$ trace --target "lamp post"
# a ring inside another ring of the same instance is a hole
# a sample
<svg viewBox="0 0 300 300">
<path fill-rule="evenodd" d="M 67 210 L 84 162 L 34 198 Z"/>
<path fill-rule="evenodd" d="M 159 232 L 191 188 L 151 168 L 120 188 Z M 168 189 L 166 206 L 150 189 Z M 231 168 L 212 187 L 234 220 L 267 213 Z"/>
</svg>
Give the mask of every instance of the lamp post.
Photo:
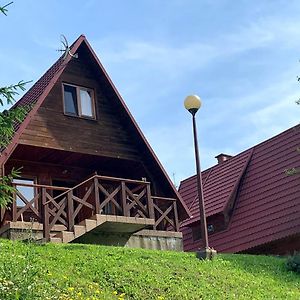
<svg viewBox="0 0 300 300">
<path fill-rule="evenodd" d="M 204 245 L 204 249 L 199 249 L 197 252 L 197 257 L 201 259 L 212 259 L 216 255 L 216 251 L 209 247 L 208 240 L 208 236 L 206 219 L 204 199 L 203 193 L 202 180 L 198 144 L 197 134 L 196 121 L 195 115 L 201 106 L 201 101 L 199 96 L 195 95 L 191 95 L 186 97 L 184 104 L 185 108 L 190 112 L 192 116 L 193 130 L 194 140 L 195 156 L 196 164 L 197 186 L 197 190 L 199 203 L 199 207 L 201 228 L 201 236 Z"/>
</svg>

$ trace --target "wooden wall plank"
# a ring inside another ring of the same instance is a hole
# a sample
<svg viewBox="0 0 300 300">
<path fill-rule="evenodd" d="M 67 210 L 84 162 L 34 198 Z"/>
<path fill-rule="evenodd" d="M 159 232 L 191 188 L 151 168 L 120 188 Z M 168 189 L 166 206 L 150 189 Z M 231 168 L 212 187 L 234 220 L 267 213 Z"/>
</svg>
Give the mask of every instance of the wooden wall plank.
<svg viewBox="0 0 300 300">
<path fill-rule="evenodd" d="M 100 84 L 101 80 L 96 80 L 99 76 L 95 74 L 94 70 L 83 50 L 78 59 L 72 60 L 67 67 L 59 80 L 53 88 L 44 102 L 25 130 L 20 139 L 20 144 L 44 147 L 81 153 L 94 154 L 101 156 L 120 157 L 127 159 L 141 160 L 140 149 L 131 135 L 122 119 L 113 103 L 105 97 L 105 88 Z M 84 86 L 94 89 L 96 97 L 96 110 L 97 120 L 91 120 L 68 116 L 63 114 L 62 85 L 63 82 Z"/>
</svg>

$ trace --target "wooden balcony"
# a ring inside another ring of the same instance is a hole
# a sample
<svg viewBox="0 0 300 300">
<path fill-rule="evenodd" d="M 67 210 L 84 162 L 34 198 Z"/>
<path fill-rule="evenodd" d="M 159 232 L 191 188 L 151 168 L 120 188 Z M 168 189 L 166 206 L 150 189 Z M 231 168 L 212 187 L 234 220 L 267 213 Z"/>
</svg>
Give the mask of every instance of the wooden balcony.
<svg viewBox="0 0 300 300">
<path fill-rule="evenodd" d="M 2 214 L 3 224 L 9 219 L 12 223 L 28 222 L 33 220 L 43 229 L 43 238 L 47 241 L 59 242 L 57 241 L 69 242 L 91 231 L 120 232 L 133 233 L 146 228 L 148 229 L 179 232 L 179 224 L 176 203 L 176 199 L 154 196 L 151 195 L 151 190 L 149 182 L 95 175 L 72 188 L 32 184 L 13 183 L 16 189 L 11 207 L 5 214 Z M 34 197 L 30 199 L 22 192 L 20 187 L 29 187 L 34 189 Z M 53 236 L 54 229 L 60 226 L 61 232 L 55 236 Z M 10 218 L 4 217 L 10 214 Z"/>
</svg>

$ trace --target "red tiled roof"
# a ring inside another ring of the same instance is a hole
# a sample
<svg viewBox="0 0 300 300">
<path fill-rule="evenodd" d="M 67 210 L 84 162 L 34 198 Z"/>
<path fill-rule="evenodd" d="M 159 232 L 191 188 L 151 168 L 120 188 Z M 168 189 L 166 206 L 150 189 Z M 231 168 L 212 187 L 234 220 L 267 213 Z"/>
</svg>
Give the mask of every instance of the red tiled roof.
<svg viewBox="0 0 300 300">
<path fill-rule="evenodd" d="M 45 73 L 24 95 L 21 99 L 16 102 L 11 108 L 11 109 L 19 107 L 27 107 L 27 113 L 23 122 L 15 122 L 14 126 L 15 134 L 10 144 L 6 147 L 0 148 L 0 166 L 2 161 L 6 159 L 5 157 L 9 155 L 16 145 L 16 141 L 18 138 L 21 125 L 25 126 L 29 121 L 31 113 L 38 108 L 37 102 L 40 100 L 42 101 L 48 93 L 48 89 L 52 87 L 51 82 L 54 84 L 67 64 L 70 59 L 69 55 L 65 60 L 63 59 L 64 53 Z M 71 46 L 70 48 L 71 52 L 75 47 L 75 51 L 81 43 L 85 36 L 81 35 Z M 4 152 L 5 156 L 2 156 Z"/>
<path fill-rule="evenodd" d="M 27 107 L 29 108 L 26 115 L 30 112 L 30 108 L 33 108 L 39 98 L 54 76 L 60 68 L 64 59 L 60 58 L 47 70 L 47 72 L 29 89 L 21 99 L 14 104 L 11 108 L 12 109 L 19 107 Z M 14 128 L 15 132 L 19 129 L 22 122 L 20 122 L 16 121 L 14 124 Z M 5 150 L 5 147 L 1 148 L 0 149 L 0 153 Z"/>
<path fill-rule="evenodd" d="M 251 149 L 231 158 L 225 162 L 219 164 L 203 172 L 203 190 L 205 202 L 205 208 L 207 217 L 208 217 L 223 211 L 232 197 L 230 196 L 234 193 L 235 187 L 243 172 L 251 155 Z M 193 176 L 183 181 L 182 181 L 179 188 L 179 192 L 191 211 L 193 218 L 185 221 L 182 225 L 184 226 L 192 223 L 200 219 L 198 205 L 196 176 Z"/>
<path fill-rule="evenodd" d="M 300 180 L 299 175 L 289 176 L 285 174 L 284 170 L 294 167 L 300 167 L 300 155 L 296 150 L 299 145 L 300 139 L 300 126 L 298 125 L 252 148 L 253 152 L 240 184 L 235 205 L 229 224 L 226 230 L 215 233 L 209 236 L 210 245 L 220 252 L 238 252 L 258 246 L 262 244 L 278 240 L 288 236 L 300 233 Z M 235 163 L 242 162 L 243 158 L 250 149 L 230 159 L 222 164 L 222 173 L 226 175 L 226 179 L 232 172 L 236 173 L 238 167 L 234 168 Z M 192 234 L 190 228 L 183 226 L 184 240 L 184 246 L 185 250 L 196 250 L 200 245 L 200 243 L 194 243 L 192 239 Z M 180 192 L 186 191 L 187 187 L 191 192 L 194 188 L 190 185 L 193 177 L 182 182 L 180 188 Z M 211 201 L 214 197 L 212 195 L 204 201 L 208 207 L 207 211 L 211 214 Z M 188 193 L 183 193 L 181 197 L 189 203 L 194 194 L 190 198 Z M 211 185 L 222 185 L 218 179 L 222 174 L 220 173 L 215 182 L 211 181 Z M 222 198 L 219 194 L 220 190 L 215 187 L 216 199 Z M 231 178 L 236 178 L 233 174 Z"/>
<path fill-rule="evenodd" d="M 19 107 L 27 107 L 32 108 L 36 103 L 39 98 L 48 85 L 51 80 L 52 80 L 54 76 L 59 70 L 62 66 L 63 62 L 63 60 L 61 56 L 46 72 L 28 91 L 11 109 L 13 109 Z M 21 124 L 21 122 L 16 122 L 14 126 L 15 130 L 16 131 L 17 131 Z M 29 111 L 26 113 L 29 113 L 30 109 Z"/>
</svg>

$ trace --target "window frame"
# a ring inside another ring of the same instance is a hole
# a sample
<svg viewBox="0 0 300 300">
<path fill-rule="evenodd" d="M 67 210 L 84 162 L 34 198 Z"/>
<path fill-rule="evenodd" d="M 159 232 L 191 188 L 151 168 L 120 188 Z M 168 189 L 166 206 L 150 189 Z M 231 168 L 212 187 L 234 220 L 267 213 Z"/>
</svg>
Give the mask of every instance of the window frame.
<svg viewBox="0 0 300 300">
<path fill-rule="evenodd" d="M 96 111 L 95 91 L 95 89 L 79 85 L 62 82 L 63 107 L 64 115 L 83 119 L 93 120 L 97 120 Z M 67 112 L 66 113 L 65 100 L 65 93 L 64 86 L 70 86 L 75 88 L 76 90 L 77 104 L 78 115 Z M 89 92 L 90 92 L 92 105 L 92 116 L 83 115 L 82 113 L 82 109 L 80 91 L 83 90 Z"/>
</svg>

